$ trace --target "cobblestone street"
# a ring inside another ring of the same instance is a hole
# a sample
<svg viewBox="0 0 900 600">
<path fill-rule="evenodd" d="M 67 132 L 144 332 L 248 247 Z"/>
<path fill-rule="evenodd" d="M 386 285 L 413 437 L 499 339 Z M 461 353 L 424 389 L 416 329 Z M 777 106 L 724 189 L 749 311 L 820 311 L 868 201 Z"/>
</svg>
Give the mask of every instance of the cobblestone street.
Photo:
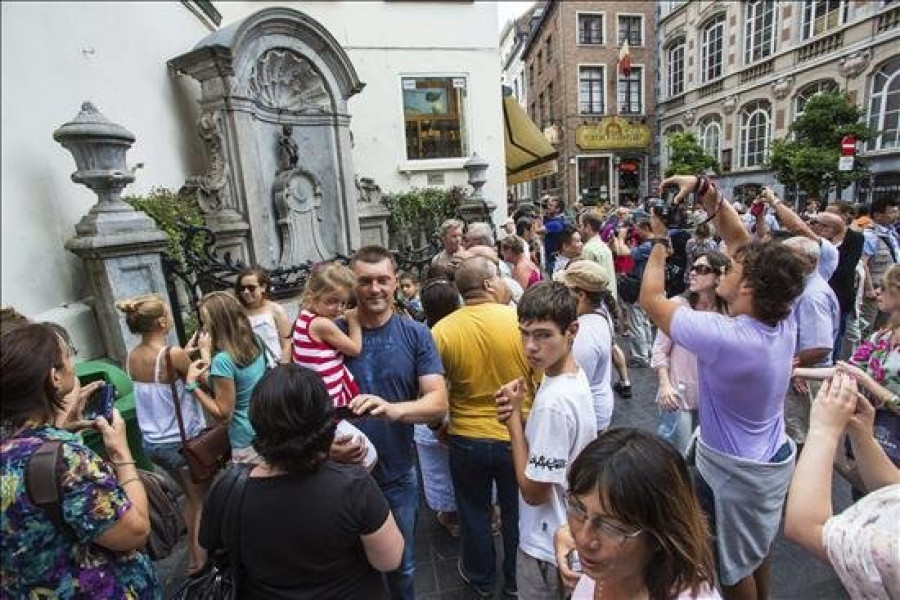
<svg viewBox="0 0 900 600">
<path fill-rule="evenodd" d="M 416 585 L 417 597 L 422 600 L 446 600 L 467 599 L 475 597 L 463 583 L 457 572 L 458 544 L 435 519 L 434 515 L 423 503 L 420 512 L 417 540 L 417 558 Z M 849 598 L 833 570 L 779 535 L 772 554 L 772 600 L 824 600 Z M 612 422 L 613 426 L 632 426 L 652 430 L 656 424 L 656 412 L 654 400 L 656 385 L 655 375 L 651 369 L 630 369 L 635 397 L 627 402 L 618 398 Z M 186 554 L 183 545 L 172 556 L 158 564 L 159 574 L 168 594 L 177 586 L 186 567 Z M 836 478 L 833 486 L 834 510 L 840 511 L 850 504 L 849 488 L 842 479 Z M 501 597 L 498 584 L 497 598 Z"/>
</svg>

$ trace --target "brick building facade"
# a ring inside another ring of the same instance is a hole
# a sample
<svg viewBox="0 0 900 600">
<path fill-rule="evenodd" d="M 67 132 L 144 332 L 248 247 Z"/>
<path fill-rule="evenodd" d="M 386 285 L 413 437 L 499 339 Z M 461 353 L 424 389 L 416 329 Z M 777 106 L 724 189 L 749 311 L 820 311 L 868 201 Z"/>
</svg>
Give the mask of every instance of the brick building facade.
<svg viewBox="0 0 900 600">
<path fill-rule="evenodd" d="M 522 53 L 526 77 L 528 114 L 556 145 L 560 156 L 557 174 L 534 181 L 534 196 L 549 192 L 558 195 L 569 204 L 607 202 L 618 203 L 648 195 L 650 179 L 658 174 L 658 167 L 651 159 L 651 127 L 654 121 L 655 93 L 655 2 L 569 2 L 551 1 L 543 5 L 531 27 L 531 32 Z M 627 77 L 618 70 L 619 49 L 626 38 L 629 42 L 632 69 Z"/>
</svg>

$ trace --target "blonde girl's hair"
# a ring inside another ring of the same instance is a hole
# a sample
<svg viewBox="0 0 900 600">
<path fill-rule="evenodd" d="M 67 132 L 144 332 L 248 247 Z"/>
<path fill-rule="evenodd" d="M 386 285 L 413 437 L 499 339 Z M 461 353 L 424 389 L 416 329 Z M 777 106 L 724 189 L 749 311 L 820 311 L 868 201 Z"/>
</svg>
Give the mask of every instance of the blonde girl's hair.
<svg viewBox="0 0 900 600">
<path fill-rule="evenodd" d="M 262 350 L 252 329 L 251 324 L 242 306 L 234 296 L 225 291 L 215 291 L 202 296 L 197 309 L 206 312 L 203 325 L 210 336 L 213 353 L 221 351 L 227 353 L 235 364 L 241 367 L 246 367 L 259 357 Z"/>
<path fill-rule="evenodd" d="M 166 317 L 166 304 L 162 296 L 155 294 L 147 294 L 121 300 L 115 303 L 116 308 L 124 314 L 127 326 L 132 333 L 137 334 L 149 333 L 156 328 L 160 318 Z"/>
<path fill-rule="evenodd" d="M 356 283 L 356 277 L 352 270 L 348 267 L 336 262 L 329 262 L 315 266 L 308 277 L 301 298 L 301 303 L 304 307 L 308 308 L 319 298 L 326 293 L 340 289 L 352 290 Z"/>
</svg>

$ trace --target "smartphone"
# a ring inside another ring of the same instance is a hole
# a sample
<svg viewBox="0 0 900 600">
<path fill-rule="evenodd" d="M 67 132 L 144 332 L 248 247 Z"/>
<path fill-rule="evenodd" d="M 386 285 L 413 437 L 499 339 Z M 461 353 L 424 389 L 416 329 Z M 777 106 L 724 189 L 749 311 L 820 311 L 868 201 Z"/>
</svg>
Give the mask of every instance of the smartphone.
<svg viewBox="0 0 900 600">
<path fill-rule="evenodd" d="M 751 206 L 750 210 L 750 214 L 755 217 L 760 215 L 765 209 L 765 203 L 761 201 L 755 201 Z"/>
<path fill-rule="evenodd" d="M 334 408 L 334 416 L 335 420 L 356 420 L 361 418 L 366 415 L 361 415 L 357 414 L 348 406 L 342 406 Z"/>
<path fill-rule="evenodd" d="M 582 567 L 579 556 L 577 550 L 573 550 L 568 553 L 567 558 L 570 569 L 578 573 L 582 572 Z"/>
<path fill-rule="evenodd" d="M 93 392 L 86 402 L 83 413 L 85 420 L 93 420 L 97 417 L 101 416 L 111 423 L 115 399 L 115 387 L 111 384 L 106 383 L 102 385 Z"/>
</svg>

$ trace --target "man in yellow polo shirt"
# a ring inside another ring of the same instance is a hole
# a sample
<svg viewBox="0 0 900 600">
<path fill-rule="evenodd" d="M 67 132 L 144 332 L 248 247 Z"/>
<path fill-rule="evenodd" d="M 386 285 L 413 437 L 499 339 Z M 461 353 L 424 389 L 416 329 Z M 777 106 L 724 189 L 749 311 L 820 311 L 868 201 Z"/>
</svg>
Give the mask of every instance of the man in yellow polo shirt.
<svg viewBox="0 0 900 600">
<path fill-rule="evenodd" d="M 450 396 L 449 443 L 449 465 L 455 489 L 461 541 L 459 571 L 461 578 L 482 597 L 493 597 L 496 584 L 496 560 L 491 533 L 492 487 L 496 485 L 502 524 L 504 591 L 508 596 L 516 593 L 516 553 L 519 541 L 518 522 L 518 491 L 507 428 L 497 421 L 494 395 L 502 385 L 517 378 L 533 379 L 521 342 L 516 310 L 508 305 L 510 296 L 496 263 L 486 256 L 464 259 L 456 271 L 455 283 L 465 305 L 441 320 L 432 330 L 443 363 Z M 530 409 L 531 393 L 525 406 Z"/>
</svg>

